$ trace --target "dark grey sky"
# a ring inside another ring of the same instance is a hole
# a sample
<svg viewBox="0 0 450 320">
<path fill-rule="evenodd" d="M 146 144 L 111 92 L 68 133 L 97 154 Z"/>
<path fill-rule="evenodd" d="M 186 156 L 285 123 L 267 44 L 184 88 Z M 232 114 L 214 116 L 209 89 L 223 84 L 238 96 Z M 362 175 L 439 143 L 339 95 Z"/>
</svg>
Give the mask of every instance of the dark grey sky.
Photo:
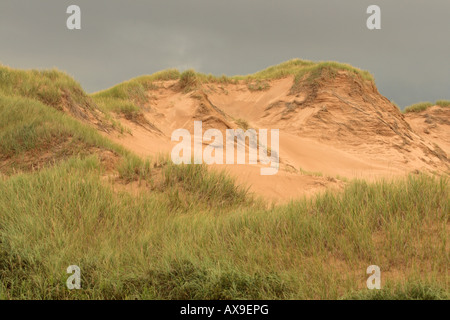
<svg viewBox="0 0 450 320">
<path fill-rule="evenodd" d="M 133 77 L 172 67 L 181 69 L 194 68 L 199 71 L 219 75 L 248 74 L 295 57 L 312 60 L 336 60 L 369 70 L 375 77 L 380 92 L 402 106 L 423 100 L 450 99 L 450 0 L 277 0 L 146 0 L 86 0 L 82 1 L 50 0 L 0 0 L 0 62 L 15 68 L 47 68 L 56 67 L 74 76 L 88 92 L 100 90 Z M 82 12 L 82 31 L 69 31 L 66 27 L 66 8 L 72 4 L 80 5 Z M 366 9 L 371 4 L 378 4 L 382 11 L 382 30 L 370 31 L 366 28 Z"/>
</svg>

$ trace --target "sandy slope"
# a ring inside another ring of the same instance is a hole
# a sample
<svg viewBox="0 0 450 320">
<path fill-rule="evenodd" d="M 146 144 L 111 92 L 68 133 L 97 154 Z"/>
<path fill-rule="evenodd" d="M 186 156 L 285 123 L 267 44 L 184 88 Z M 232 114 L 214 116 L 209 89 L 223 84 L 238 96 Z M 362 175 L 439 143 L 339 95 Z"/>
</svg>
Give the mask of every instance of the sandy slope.
<svg viewBox="0 0 450 320">
<path fill-rule="evenodd" d="M 448 157 L 450 156 L 450 108 L 445 108 L 437 106 L 434 106 L 424 111 L 418 113 L 412 112 L 405 115 L 407 121 L 415 131 L 425 139 L 439 146 Z"/>
<path fill-rule="evenodd" d="M 252 91 L 244 81 L 237 84 L 204 84 L 196 90 L 186 93 L 180 90 L 177 81 L 157 82 L 158 89 L 148 92 L 149 101 L 144 116 L 158 129 L 120 119 L 124 125 L 131 129 L 131 135 L 113 136 L 113 140 L 143 156 L 153 156 L 159 153 L 169 153 L 175 144 L 169 140 L 174 129 L 185 128 L 193 134 L 194 120 L 203 120 L 203 129 L 216 128 L 223 132 L 229 128 L 238 128 L 238 119 L 246 120 L 250 128 L 280 129 L 280 154 L 281 170 L 275 176 L 261 176 L 259 165 L 213 165 L 229 172 L 237 178 L 239 182 L 250 186 L 251 190 L 269 199 L 278 200 L 288 200 L 304 195 L 309 195 L 327 188 L 343 188 L 345 178 L 356 177 L 370 179 L 400 175 L 413 171 L 448 171 L 447 155 L 450 150 L 448 120 L 443 120 L 441 111 L 432 109 L 429 113 L 437 127 L 431 128 L 423 123 L 425 115 L 408 115 L 406 119 L 397 108 L 378 92 L 375 85 L 341 71 L 335 78 L 321 78 L 313 84 L 294 85 L 294 80 L 291 76 L 284 79 L 269 81 L 270 87 L 266 90 Z M 425 126 L 431 134 L 424 133 Z"/>
</svg>

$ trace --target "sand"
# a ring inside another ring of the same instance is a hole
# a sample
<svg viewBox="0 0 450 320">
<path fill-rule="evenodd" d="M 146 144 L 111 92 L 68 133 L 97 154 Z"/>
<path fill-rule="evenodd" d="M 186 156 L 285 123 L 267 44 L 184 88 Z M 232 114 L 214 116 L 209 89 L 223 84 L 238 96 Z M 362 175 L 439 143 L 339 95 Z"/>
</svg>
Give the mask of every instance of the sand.
<svg viewBox="0 0 450 320">
<path fill-rule="evenodd" d="M 153 156 L 170 153 L 175 144 L 171 139 L 172 131 L 181 128 L 189 130 L 193 136 L 194 121 L 203 121 L 203 130 L 211 128 L 219 129 L 224 133 L 226 129 L 239 127 L 239 121 L 245 120 L 252 129 L 280 129 L 280 171 L 274 176 L 260 176 L 260 165 L 211 165 L 212 170 L 225 170 L 235 177 L 239 183 L 250 187 L 250 191 L 271 201 L 282 202 L 330 189 L 342 189 L 350 178 L 361 178 L 371 180 L 396 177 L 413 172 L 449 173 L 450 131 L 450 112 L 434 106 L 425 113 L 404 115 L 386 98 L 381 95 L 373 84 L 341 71 L 335 78 L 321 78 L 313 85 L 293 86 L 293 77 L 267 81 L 270 87 L 264 90 L 252 91 L 244 81 L 234 84 L 209 83 L 200 85 L 195 91 L 183 92 L 176 81 L 161 81 L 156 83 L 159 89 L 148 91 L 149 102 L 142 113 L 148 125 L 129 121 L 123 118 L 118 119 L 132 134 L 118 135 L 114 133 L 103 133 L 118 143 L 142 156 Z"/>
</svg>

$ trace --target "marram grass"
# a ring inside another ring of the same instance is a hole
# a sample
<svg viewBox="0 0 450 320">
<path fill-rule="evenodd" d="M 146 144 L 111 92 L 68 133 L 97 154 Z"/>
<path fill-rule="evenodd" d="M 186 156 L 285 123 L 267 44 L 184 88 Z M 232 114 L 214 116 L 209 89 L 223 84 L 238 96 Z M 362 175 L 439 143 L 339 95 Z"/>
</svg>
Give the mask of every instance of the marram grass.
<svg viewBox="0 0 450 320">
<path fill-rule="evenodd" d="M 228 182 L 225 176 L 210 174 L 200 166 L 166 166 L 160 186 L 135 195 L 122 191 L 113 191 L 110 184 L 101 179 L 101 164 L 94 155 L 84 159 L 73 158 L 52 168 L 33 173 L 17 175 L 0 181 L 0 297 L 4 299 L 318 299 L 444 298 L 449 296 L 448 261 L 449 188 L 447 179 L 420 175 L 398 180 L 373 183 L 353 180 L 342 193 L 327 192 L 312 198 L 268 208 Z M 380 265 L 384 290 L 369 293 L 365 286 L 367 265 Z M 79 265 L 82 273 L 82 289 L 70 291 L 65 286 L 68 265 Z M 171 206 L 176 193 L 185 205 Z"/>
</svg>

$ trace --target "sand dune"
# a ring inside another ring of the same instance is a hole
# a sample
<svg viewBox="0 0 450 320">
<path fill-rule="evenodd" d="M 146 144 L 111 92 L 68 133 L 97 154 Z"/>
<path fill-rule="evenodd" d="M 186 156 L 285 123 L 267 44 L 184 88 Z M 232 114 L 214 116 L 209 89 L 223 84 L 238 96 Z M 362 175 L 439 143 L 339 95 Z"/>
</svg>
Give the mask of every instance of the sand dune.
<svg viewBox="0 0 450 320">
<path fill-rule="evenodd" d="M 414 131 L 421 135 L 426 140 L 434 144 L 442 150 L 442 157 L 450 155 L 450 108 L 446 108 L 438 106 L 433 106 L 424 111 L 416 113 L 417 112 L 410 112 L 405 115 L 406 121 L 410 124 Z"/>
<path fill-rule="evenodd" d="M 359 178 L 372 179 L 402 175 L 413 171 L 436 172 L 448 172 L 449 162 L 447 155 L 450 151 L 449 111 L 435 107 L 422 114 L 410 114 L 405 116 L 387 99 L 380 94 L 373 83 L 347 71 L 340 71 L 331 76 L 325 73 L 312 80 L 298 82 L 291 76 L 275 80 L 266 80 L 263 88 L 254 89 L 244 80 L 231 83 L 213 83 L 201 84 L 194 91 L 186 92 L 180 88 L 177 80 L 155 82 L 156 89 L 147 91 L 148 102 L 143 112 L 145 119 L 152 126 L 147 126 L 124 119 L 119 119 L 132 133 L 123 135 L 107 134 L 114 140 L 140 155 L 149 156 L 170 152 L 175 144 L 170 139 L 172 132 L 179 128 L 187 129 L 193 134 L 194 121 L 203 121 L 203 130 L 214 128 L 223 131 L 229 128 L 239 128 L 244 121 L 249 128 L 280 129 L 280 172 L 273 176 L 260 176 L 259 165 L 216 165 L 212 167 L 226 170 L 257 194 L 276 201 L 292 199 L 304 195 L 308 195 L 329 188 L 341 188 L 345 183 L 346 178 Z"/>
</svg>

